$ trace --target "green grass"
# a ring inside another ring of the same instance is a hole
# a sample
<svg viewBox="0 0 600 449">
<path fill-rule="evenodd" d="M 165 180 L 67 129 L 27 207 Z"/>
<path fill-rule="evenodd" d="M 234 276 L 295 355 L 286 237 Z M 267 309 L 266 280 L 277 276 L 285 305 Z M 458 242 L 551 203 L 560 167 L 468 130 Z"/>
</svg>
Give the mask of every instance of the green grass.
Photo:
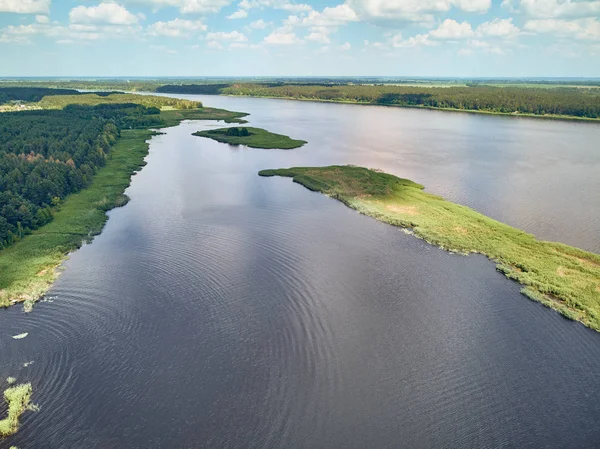
<svg viewBox="0 0 600 449">
<path fill-rule="evenodd" d="M 290 149 L 299 148 L 308 142 L 301 140 L 294 140 L 287 136 L 278 134 L 272 133 L 263 129 L 250 127 L 245 127 L 241 129 L 247 129 L 250 135 L 248 136 L 233 136 L 227 135 L 227 131 L 231 128 L 224 128 L 206 131 L 200 131 L 192 134 L 196 136 L 209 138 L 220 142 L 232 145 L 244 145 L 252 148 L 267 149 Z"/>
<path fill-rule="evenodd" d="M 68 196 L 50 223 L 34 231 L 26 237 L 0 252 L 0 307 L 4 307 L 24 301 L 26 311 L 30 311 L 34 303 L 48 290 L 59 274 L 59 267 L 69 253 L 100 233 L 107 219 L 106 211 L 126 204 L 129 199 L 123 192 L 130 184 L 131 175 L 145 165 L 144 158 L 148 152 L 148 145 L 146 141 L 156 133 L 150 130 L 123 130 L 117 142 L 111 149 L 106 165 L 98 171 L 89 187 L 77 193 Z M 208 108 L 193 110 L 173 110 L 160 113 L 164 123 L 163 127 L 174 126 L 184 120 L 228 120 L 238 119 L 248 114 Z"/>
<path fill-rule="evenodd" d="M 569 319 L 576 320 L 593 329 L 600 332 L 600 256 L 559 243 L 539 241 L 534 236 L 487 217 L 467 207 L 452 203 L 434 195 L 424 192 L 422 186 L 411 181 L 373 170 L 351 166 L 331 166 L 319 168 L 308 167 L 261 171 L 258 175 L 292 177 L 294 181 L 312 190 L 329 195 L 361 213 L 393 225 L 409 229 L 416 236 L 447 250 L 463 253 L 482 253 L 497 263 L 497 269 L 508 277 L 523 285 L 522 293 L 528 297 L 556 310 Z"/>
<path fill-rule="evenodd" d="M 19 427 L 19 418 L 26 410 L 33 409 L 33 407 L 30 401 L 32 392 L 32 387 L 29 383 L 11 387 L 4 391 L 4 398 L 8 405 L 8 410 L 6 418 L 0 420 L 0 437 L 4 437 L 12 435 L 18 431 Z"/>
</svg>

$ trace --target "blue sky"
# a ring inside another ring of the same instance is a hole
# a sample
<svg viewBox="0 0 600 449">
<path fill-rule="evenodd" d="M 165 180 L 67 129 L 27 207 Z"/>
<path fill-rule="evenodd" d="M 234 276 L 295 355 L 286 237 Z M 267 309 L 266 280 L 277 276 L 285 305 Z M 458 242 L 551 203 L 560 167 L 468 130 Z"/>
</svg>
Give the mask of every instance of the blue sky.
<svg viewBox="0 0 600 449">
<path fill-rule="evenodd" d="M 0 0 L 0 76 L 346 76 L 525 77 L 600 77 L 600 0 L 234 0 L 120 0 L 116 1 L 70 0 Z"/>
</svg>

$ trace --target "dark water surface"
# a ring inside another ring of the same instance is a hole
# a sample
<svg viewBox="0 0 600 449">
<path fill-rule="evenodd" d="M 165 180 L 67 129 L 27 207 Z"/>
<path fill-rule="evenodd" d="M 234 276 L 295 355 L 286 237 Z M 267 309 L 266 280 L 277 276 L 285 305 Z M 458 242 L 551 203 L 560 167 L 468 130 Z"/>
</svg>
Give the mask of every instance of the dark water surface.
<svg viewBox="0 0 600 449">
<path fill-rule="evenodd" d="M 103 233 L 71 257 L 48 302 L 40 303 L 31 315 L 16 307 L 0 311 L 0 376 L 32 382 L 40 412 L 25 415 L 20 433 L 0 447 L 41 448 L 494 448 L 594 448 L 600 445 L 600 335 L 528 300 L 483 257 L 451 255 L 284 179 L 257 177 L 259 168 L 353 162 L 385 169 L 426 184 L 433 191 L 539 234 L 591 249 L 599 247 L 598 179 L 592 176 L 600 161 L 594 152 L 600 129 L 587 125 L 379 108 L 207 97 L 206 103 L 254 113 L 250 123 L 311 141 L 307 147 L 289 152 L 236 148 L 190 135 L 201 128 L 222 126 L 213 122 L 187 122 L 153 139 L 147 165 L 134 179 L 128 193 L 133 201 L 112 213 Z M 401 121 L 386 132 L 386 113 L 399 114 Z M 30 332 L 24 340 L 12 340 L 11 335 Z M 526 153 L 536 141 L 533 151 L 541 161 Z"/>
</svg>

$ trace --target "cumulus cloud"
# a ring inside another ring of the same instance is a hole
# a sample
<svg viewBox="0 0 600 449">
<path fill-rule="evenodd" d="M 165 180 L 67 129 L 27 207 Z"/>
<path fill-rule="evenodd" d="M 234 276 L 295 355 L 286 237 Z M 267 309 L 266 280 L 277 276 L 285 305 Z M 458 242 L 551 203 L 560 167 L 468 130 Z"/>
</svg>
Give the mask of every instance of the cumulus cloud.
<svg viewBox="0 0 600 449">
<path fill-rule="evenodd" d="M 463 39 L 467 38 L 473 35 L 473 30 L 471 26 L 468 22 L 464 21 L 461 23 L 451 19 L 446 19 L 438 28 L 430 32 L 429 34 L 432 38 L 448 40 Z"/>
<path fill-rule="evenodd" d="M 596 17 L 600 16 L 600 1 L 596 0 L 504 0 L 502 6 L 506 7 L 512 11 L 519 12 L 532 18 L 541 19 L 575 18 Z"/>
<path fill-rule="evenodd" d="M 339 27 L 348 23 L 358 21 L 358 15 L 347 5 L 343 4 L 335 7 L 327 7 L 321 12 L 312 10 L 307 14 L 303 16 L 291 15 L 284 21 L 284 26 L 278 31 L 282 34 L 288 34 L 292 32 L 295 27 L 309 27 L 310 33 L 306 40 L 317 42 L 326 43 L 330 42 L 330 34 L 334 33 Z"/>
<path fill-rule="evenodd" d="M 416 47 L 425 46 L 433 46 L 437 44 L 430 40 L 428 34 L 419 34 L 415 36 L 409 38 L 405 40 L 403 39 L 401 34 L 396 34 L 392 39 L 392 46 L 396 48 Z"/>
<path fill-rule="evenodd" d="M 285 32 L 275 31 L 269 35 L 264 39 L 264 43 L 270 45 L 294 45 L 302 41 L 297 37 L 295 33 L 291 32 Z"/>
<path fill-rule="evenodd" d="M 331 42 L 329 36 L 328 32 L 323 32 L 315 31 L 311 33 L 306 37 L 306 40 L 314 42 L 324 43 L 327 44 Z"/>
<path fill-rule="evenodd" d="M 513 24 L 513 18 L 505 19 L 496 18 L 491 21 L 485 22 L 478 26 L 476 31 L 479 36 L 497 37 L 502 38 L 507 38 L 514 37 L 520 34 L 521 30 Z"/>
<path fill-rule="evenodd" d="M 177 7 L 182 14 L 197 14 L 216 13 L 233 2 L 230 0 L 123 0 L 129 3 L 134 3 L 149 6 L 154 8 L 169 7 Z"/>
<path fill-rule="evenodd" d="M 269 8 L 285 10 L 285 11 L 297 13 L 310 11 L 314 8 L 307 4 L 302 4 L 292 3 L 286 0 L 242 0 L 239 4 L 240 9 L 265 8 Z"/>
<path fill-rule="evenodd" d="M 49 14 L 51 0 L 0 0 L 0 13 L 9 13 L 32 14 Z"/>
<path fill-rule="evenodd" d="M 40 23 L 45 24 L 49 22 L 49 20 L 48 16 L 42 15 L 36 15 L 35 20 L 36 18 L 36 22 Z"/>
<path fill-rule="evenodd" d="M 221 42 L 219 41 L 234 42 L 246 42 L 248 39 L 244 34 L 237 31 L 233 31 L 231 32 L 211 32 L 206 35 L 206 39 L 210 41 L 214 41 Z"/>
<path fill-rule="evenodd" d="M 573 38 L 583 40 L 600 41 L 600 20 L 593 18 L 570 20 L 550 19 L 530 20 L 525 23 L 524 28 L 527 31 L 542 34 L 552 34 L 558 37 L 567 38 Z"/>
<path fill-rule="evenodd" d="M 262 19 L 260 19 L 250 23 L 249 27 L 252 29 L 261 29 L 259 30 L 265 29 L 271 24 L 266 22 Z"/>
<path fill-rule="evenodd" d="M 72 9 L 69 14 L 69 19 L 71 23 L 90 24 L 131 25 L 138 23 L 138 18 L 122 6 L 115 3 L 102 3 L 98 5 L 89 7 L 83 6 L 78 6 Z"/>
<path fill-rule="evenodd" d="M 485 12 L 491 7 L 491 0 L 346 0 L 346 4 L 356 12 L 361 19 L 368 20 L 380 20 L 425 23 L 433 23 L 435 19 L 435 14 L 444 13 L 450 11 L 452 7 L 468 12 Z"/>
<path fill-rule="evenodd" d="M 154 36 L 181 37 L 189 37 L 199 32 L 206 31 L 207 27 L 201 20 L 185 20 L 177 18 L 177 19 L 171 21 L 165 22 L 160 21 L 153 24 L 148 27 L 148 34 Z"/>
<path fill-rule="evenodd" d="M 242 19 L 248 16 L 248 12 L 246 10 L 242 9 L 240 9 L 235 12 L 227 17 L 229 19 Z"/>
</svg>

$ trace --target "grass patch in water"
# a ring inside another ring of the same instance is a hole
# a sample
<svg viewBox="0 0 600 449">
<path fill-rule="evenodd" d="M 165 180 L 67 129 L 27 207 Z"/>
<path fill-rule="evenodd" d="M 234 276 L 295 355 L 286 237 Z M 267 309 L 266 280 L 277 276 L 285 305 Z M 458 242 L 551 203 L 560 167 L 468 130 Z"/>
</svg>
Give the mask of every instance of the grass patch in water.
<svg viewBox="0 0 600 449">
<path fill-rule="evenodd" d="M 441 248 L 465 254 L 473 252 L 484 254 L 497 263 L 497 269 L 508 277 L 524 285 L 522 293 L 528 297 L 558 311 L 567 318 L 578 321 L 600 332 L 600 256 L 565 244 L 537 240 L 534 236 L 487 217 L 470 208 L 453 203 L 423 191 L 424 187 L 411 181 L 378 171 L 354 166 L 330 166 L 326 167 L 302 167 L 274 170 L 262 170 L 258 175 L 291 177 L 296 182 L 311 190 L 323 193 L 342 202 L 361 213 L 390 224 L 411 230 L 413 234 Z"/>
<path fill-rule="evenodd" d="M 19 428 L 19 417 L 27 410 L 34 410 L 37 408 L 31 404 L 32 385 L 29 383 L 11 387 L 4 391 L 4 399 L 8 405 L 8 409 L 6 418 L 0 420 L 0 437 L 5 437 L 13 434 L 17 432 Z"/>
<path fill-rule="evenodd" d="M 292 149 L 299 148 L 308 142 L 301 140 L 294 140 L 287 136 L 273 133 L 260 128 L 246 127 L 238 128 L 234 127 L 232 128 L 224 128 L 205 131 L 200 131 L 193 134 L 195 136 L 210 138 L 219 142 L 234 145 L 244 145 L 252 148 L 267 149 Z"/>
</svg>

